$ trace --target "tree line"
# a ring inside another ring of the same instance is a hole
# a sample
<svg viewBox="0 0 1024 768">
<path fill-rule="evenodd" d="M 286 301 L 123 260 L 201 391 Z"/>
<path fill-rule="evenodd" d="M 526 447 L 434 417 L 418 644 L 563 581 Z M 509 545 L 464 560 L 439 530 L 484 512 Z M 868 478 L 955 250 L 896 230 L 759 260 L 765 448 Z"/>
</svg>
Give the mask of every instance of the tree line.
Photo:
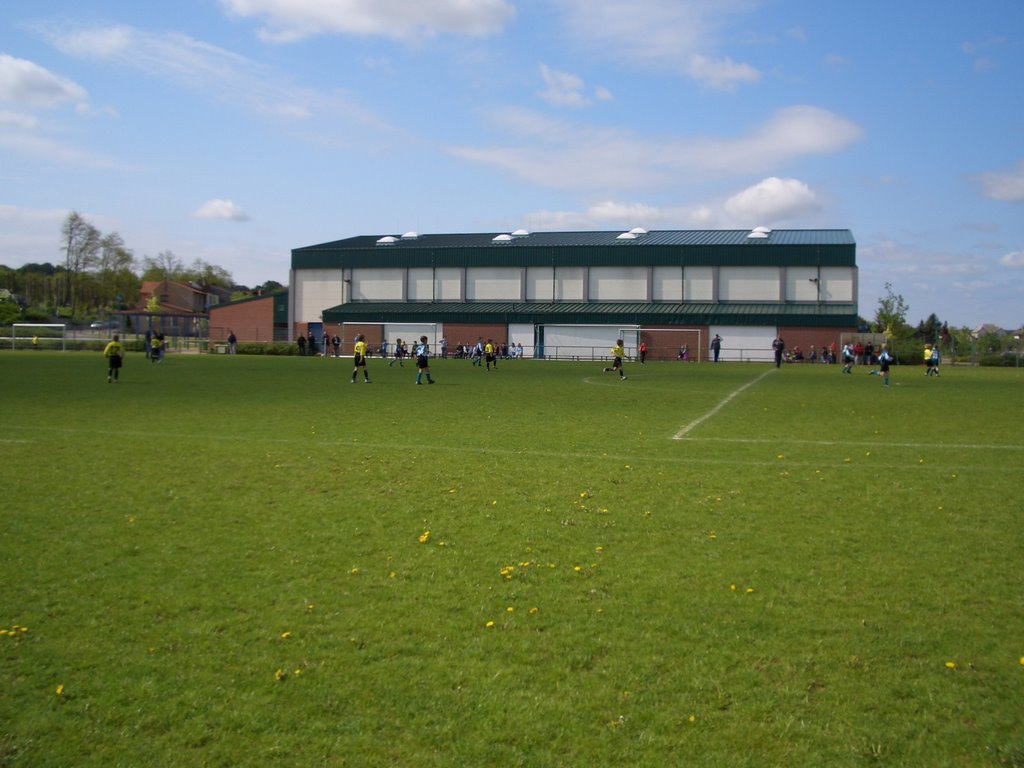
<svg viewBox="0 0 1024 768">
<path fill-rule="evenodd" d="M 32 322 L 62 319 L 75 323 L 116 310 L 128 309 L 138 304 L 143 281 L 169 280 L 231 290 L 233 294 L 245 295 L 253 289 L 235 284 L 230 271 L 197 258 L 189 265 L 170 251 L 162 251 L 154 257 L 144 256 L 137 258 L 118 232 L 104 233 L 76 212 L 71 212 L 61 224 L 60 259 L 57 263 L 30 263 L 17 268 L 0 265 L 0 321 L 7 323 L 21 319 Z M 278 282 L 269 281 L 256 289 L 270 290 L 282 287 Z"/>
</svg>

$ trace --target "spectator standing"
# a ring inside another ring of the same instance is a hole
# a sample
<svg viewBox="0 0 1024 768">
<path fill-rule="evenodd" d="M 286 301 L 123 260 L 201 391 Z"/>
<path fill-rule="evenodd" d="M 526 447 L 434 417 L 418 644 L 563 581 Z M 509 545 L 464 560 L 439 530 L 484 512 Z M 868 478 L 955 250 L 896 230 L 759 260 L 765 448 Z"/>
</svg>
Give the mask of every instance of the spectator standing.
<svg viewBox="0 0 1024 768">
<path fill-rule="evenodd" d="M 780 368 L 785 350 L 785 345 L 784 341 L 781 337 L 781 335 L 777 335 L 772 344 L 772 348 L 774 353 L 774 360 L 776 368 Z"/>
<path fill-rule="evenodd" d="M 644 366 L 647 352 L 647 348 L 646 341 L 642 340 L 639 345 L 638 349 L 639 359 L 640 364 Z"/>
<path fill-rule="evenodd" d="M 716 333 L 711 342 L 711 349 L 713 357 L 713 362 L 718 363 L 720 354 L 722 342 L 720 335 Z"/>
<path fill-rule="evenodd" d="M 300 334 L 297 338 L 297 344 L 299 352 L 299 356 L 305 356 L 306 352 L 306 337 Z"/>
<path fill-rule="evenodd" d="M 334 334 L 332 337 L 331 342 L 333 350 L 333 356 L 336 358 L 340 358 L 340 354 L 341 340 L 338 334 Z"/>
<path fill-rule="evenodd" d="M 228 353 L 233 355 L 237 353 L 237 338 L 232 330 L 230 330 L 227 338 L 228 344 Z"/>
</svg>

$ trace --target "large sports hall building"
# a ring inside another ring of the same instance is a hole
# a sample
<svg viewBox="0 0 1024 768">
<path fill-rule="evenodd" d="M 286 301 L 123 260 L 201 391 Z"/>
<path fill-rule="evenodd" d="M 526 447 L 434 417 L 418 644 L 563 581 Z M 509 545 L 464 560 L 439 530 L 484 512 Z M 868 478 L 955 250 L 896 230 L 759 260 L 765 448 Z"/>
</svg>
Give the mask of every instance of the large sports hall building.
<svg viewBox="0 0 1024 768">
<path fill-rule="evenodd" d="M 449 350 L 484 339 L 523 347 L 525 356 L 563 359 L 604 357 L 616 339 L 623 338 L 631 355 L 642 340 L 648 345 L 648 359 L 678 359 L 684 349 L 690 360 L 706 360 L 711 338 L 720 335 L 723 360 L 764 360 L 770 358 L 772 341 L 780 334 L 789 348 L 826 347 L 857 328 L 858 278 L 855 241 L 849 230 L 773 230 L 761 227 L 751 230 L 708 230 L 541 232 L 360 236 L 292 250 L 288 319 L 290 336 L 338 334 L 349 353 L 356 334 L 363 333 L 372 349 L 427 335 L 436 351 L 441 338 L 447 338 Z"/>
</svg>

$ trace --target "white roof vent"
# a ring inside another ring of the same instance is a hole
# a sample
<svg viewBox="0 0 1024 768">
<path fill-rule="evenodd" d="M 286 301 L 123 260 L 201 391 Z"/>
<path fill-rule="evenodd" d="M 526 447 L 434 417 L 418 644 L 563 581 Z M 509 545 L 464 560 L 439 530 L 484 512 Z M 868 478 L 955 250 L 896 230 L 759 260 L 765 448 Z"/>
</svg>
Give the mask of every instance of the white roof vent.
<svg viewBox="0 0 1024 768">
<path fill-rule="evenodd" d="M 630 230 L 630 233 L 637 236 L 642 236 L 648 234 L 648 232 L 645 228 L 637 227 Z"/>
<path fill-rule="evenodd" d="M 770 234 L 773 230 L 771 228 L 763 226 L 758 226 L 751 231 L 758 232 L 766 234 Z"/>
<path fill-rule="evenodd" d="M 637 235 L 631 232 L 624 232 L 619 234 L 616 239 L 621 240 L 633 240 L 637 239 Z"/>
<path fill-rule="evenodd" d="M 508 243 L 513 239 L 511 234 L 500 234 L 492 239 L 492 243 Z"/>
<path fill-rule="evenodd" d="M 405 232 L 401 237 L 402 240 L 414 240 L 418 239 L 418 233 L 414 231 Z"/>
<path fill-rule="evenodd" d="M 398 241 L 398 238 L 391 236 L 384 236 L 376 241 L 376 245 L 381 246 L 387 246 L 392 245 Z"/>
<path fill-rule="evenodd" d="M 768 239 L 768 234 L 760 231 L 754 230 L 747 235 L 747 239 Z"/>
<path fill-rule="evenodd" d="M 510 234 L 514 238 L 518 238 L 525 237 L 529 236 L 530 232 L 525 229 L 517 229 Z"/>
</svg>

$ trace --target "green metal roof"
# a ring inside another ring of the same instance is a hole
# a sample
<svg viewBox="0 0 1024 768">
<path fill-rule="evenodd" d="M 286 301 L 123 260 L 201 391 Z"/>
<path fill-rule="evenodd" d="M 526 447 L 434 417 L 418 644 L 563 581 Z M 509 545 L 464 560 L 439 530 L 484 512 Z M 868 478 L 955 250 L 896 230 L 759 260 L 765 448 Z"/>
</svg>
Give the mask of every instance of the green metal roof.
<svg viewBox="0 0 1024 768">
<path fill-rule="evenodd" d="M 856 245 L 851 232 L 845 229 L 827 230 L 774 230 L 759 238 L 751 238 L 751 230 L 654 230 L 631 239 L 620 239 L 622 231 L 566 232 L 539 232 L 500 241 L 494 239 L 509 233 L 482 233 L 419 235 L 414 238 L 391 236 L 389 245 L 379 244 L 383 236 L 361 236 L 294 249 L 292 255 L 292 269 L 312 268 L 514 266 L 616 266 L 635 265 L 668 266 L 681 265 L 738 266 L 773 265 L 804 266 L 855 266 Z"/>
<path fill-rule="evenodd" d="M 857 304 L 777 303 L 663 303 L 627 302 L 354 302 L 323 310 L 323 321 L 334 323 L 353 322 L 376 323 L 392 322 L 425 323 L 545 323 L 683 325 L 737 324 L 742 325 L 781 325 L 815 327 L 854 326 L 857 321 Z"/>
</svg>

